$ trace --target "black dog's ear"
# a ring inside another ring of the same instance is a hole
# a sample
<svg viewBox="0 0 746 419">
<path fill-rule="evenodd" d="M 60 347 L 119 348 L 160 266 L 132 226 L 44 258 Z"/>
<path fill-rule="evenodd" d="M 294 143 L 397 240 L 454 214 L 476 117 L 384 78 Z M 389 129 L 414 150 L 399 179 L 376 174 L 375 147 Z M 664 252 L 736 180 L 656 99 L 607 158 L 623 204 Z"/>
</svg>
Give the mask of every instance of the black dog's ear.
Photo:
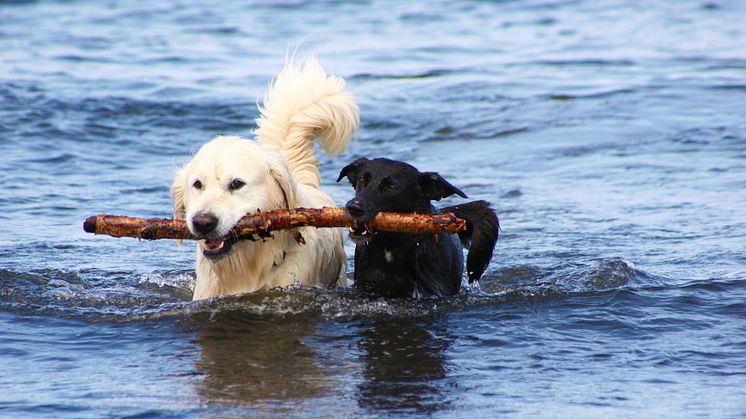
<svg viewBox="0 0 746 419">
<path fill-rule="evenodd" d="M 466 194 L 448 182 L 437 173 L 433 172 L 425 172 L 420 175 L 419 182 L 421 189 L 426 197 L 432 200 L 439 200 L 454 194 L 457 194 L 463 198 L 467 198 Z"/>
<path fill-rule="evenodd" d="M 366 158 L 359 158 L 343 168 L 340 173 L 338 177 L 337 182 L 339 182 L 345 175 L 353 186 L 357 184 L 358 172 L 370 161 Z"/>
</svg>

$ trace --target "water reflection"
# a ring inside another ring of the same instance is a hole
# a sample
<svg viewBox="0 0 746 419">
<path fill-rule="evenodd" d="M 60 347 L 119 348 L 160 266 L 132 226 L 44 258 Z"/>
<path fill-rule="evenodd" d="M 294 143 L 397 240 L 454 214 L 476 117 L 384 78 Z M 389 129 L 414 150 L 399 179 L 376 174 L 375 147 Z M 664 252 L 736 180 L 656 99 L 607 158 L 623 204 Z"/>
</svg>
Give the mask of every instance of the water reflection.
<svg viewBox="0 0 746 419">
<path fill-rule="evenodd" d="M 206 404 L 212 406 L 229 406 L 250 405 L 261 408 L 263 402 L 275 409 L 293 405 L 279 401 L 303 400 L 323 396 L 330 387 L 328 380 L 320 371 L 314 350 L 303 343 L 303 338 L 316 333 L 316 323 L 313 319 L 296 318 L 289 320 L 278 318 L 270 321 L 238 312 L 230 313 L 220 313 L 218 318 L 206 323 L 198 332 L 196 339 L 201 348 L 201 355 L 195 369 L 205 376 L 197 385 L 197 392 Z"/>
<path fill-rule="evenodd" d="M 359 386 L 358 405 L 367 411 L 401 413 L 422 413 L 431 414 L 447 408 L 450 404 L 449 390 L 456 385 L 448 380 L 447 359 L 445 353 L 453 339 L 442 327 L 431 323 L 424 324 L 405 319 L 375 321 L 370 329 L 363 331 L 359 345 L 364 363 L 363 368 L 363 379 Z"/>
</svg>

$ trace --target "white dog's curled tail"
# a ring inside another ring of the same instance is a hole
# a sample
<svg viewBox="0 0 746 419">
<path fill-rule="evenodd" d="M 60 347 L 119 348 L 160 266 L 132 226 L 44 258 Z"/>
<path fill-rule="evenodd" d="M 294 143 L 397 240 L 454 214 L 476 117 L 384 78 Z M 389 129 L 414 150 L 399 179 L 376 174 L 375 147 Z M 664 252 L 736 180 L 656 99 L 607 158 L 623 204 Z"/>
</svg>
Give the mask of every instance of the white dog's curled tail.
<svg viewBox="0 0 746 419">
<path fill-rule="evenodd" d="M 286 158 L 291 173 L 298 183 L 318 187 L 320 182 L 318 163 L 313 147 L 313 140 L 317 137 L 323 150 L 332 154 L 342 153 L 359 126 L 359 110 L 352 95 L 345 88 L 345 81 L 340 77 L 328 76 L 315 58 L 311 56 L 302 66 L 289 60 L 281 72 L 270 86 L 263 104 L 260 108 L 261 117 L 257 121 L 258 127 L 255 132 L 256 139 L 264 145 L 275 148 Z"/>
</svg>

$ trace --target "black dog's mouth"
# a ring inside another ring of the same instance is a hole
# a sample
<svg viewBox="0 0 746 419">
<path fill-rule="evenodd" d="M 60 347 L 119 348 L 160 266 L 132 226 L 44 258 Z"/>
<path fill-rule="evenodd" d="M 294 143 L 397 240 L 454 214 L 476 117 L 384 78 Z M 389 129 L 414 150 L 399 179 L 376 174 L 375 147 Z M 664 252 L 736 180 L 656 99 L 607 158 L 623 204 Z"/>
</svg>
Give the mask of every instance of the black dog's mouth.
<svg viewBox="0 0 746 419">
<path fill-rule="evenodd" d="M 376 234 L 369 228 L 368 224 L 358 223 L 356 227 L 349 227 L 349 237 L 356 245 L 365 244 Z"/>
<path fill-rule="evenodd" d="M 238 237 L 226 237 L 222 238 L 212 238 L 204 239 L 202 243 L 203 245 L 203 254 L 210 259 L 214 261 L 220 260 L 223 257 L 229 253 L 233 245 L 238 241 Z"/>
</svg>

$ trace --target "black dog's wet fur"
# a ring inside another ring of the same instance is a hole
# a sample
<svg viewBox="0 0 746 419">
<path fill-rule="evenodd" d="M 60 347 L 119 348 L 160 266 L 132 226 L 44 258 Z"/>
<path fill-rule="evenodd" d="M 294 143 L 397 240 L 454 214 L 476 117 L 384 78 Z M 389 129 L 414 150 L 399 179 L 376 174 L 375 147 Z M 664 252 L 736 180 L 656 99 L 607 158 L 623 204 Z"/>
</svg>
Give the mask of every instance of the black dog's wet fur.
<svg viewBox="0 0 746 419">
<path fill-rule="evenodd" d="M 355 286 L 365 291 L 387 297 L 411 297 L 416 292 L 423 296 L 442 295 L 453 295 L 459 292 L 463 271 L 463 255 L 460 244 L 469 248 L 466 265 L 470 283 L 480 278 L 489 264 L 498 237 L 499 223 L 497 216 L 486 201 L 475 201 L 438 210 L 431 204 L 431 200 L 438 200 L 454 194 L 467 198 L 464 193 L 434 172 L 420 172 L 409 164 L 384 158 L 370 159 L 360 158 L 341 170 L 338 181 L 346 176 L 357 191 L 355 197 L 347 203 L 347 212 L 360 223 L 366 223 L 373 219 L 377 213 L 386 211 L 423 213 L 430 214 L 451 212 L 467 221 L 467 230 L 457 234 L 422 235 L 380 232 L 374 234 L 364 243 L 357 243 L 355 251 Z"/>
</svg>

